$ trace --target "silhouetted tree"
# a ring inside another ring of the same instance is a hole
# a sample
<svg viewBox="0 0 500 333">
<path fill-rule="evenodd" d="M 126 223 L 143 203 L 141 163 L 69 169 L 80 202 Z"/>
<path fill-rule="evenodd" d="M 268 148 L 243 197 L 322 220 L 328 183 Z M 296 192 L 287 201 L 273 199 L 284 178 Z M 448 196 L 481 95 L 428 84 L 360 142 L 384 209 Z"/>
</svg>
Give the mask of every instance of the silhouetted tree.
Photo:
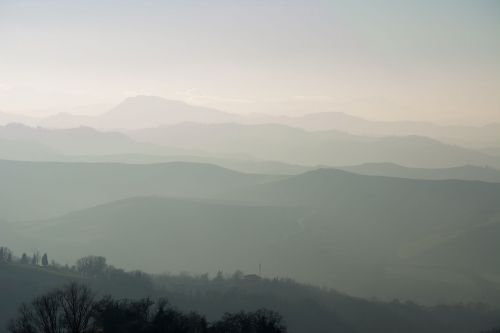
<svg viewBox="0 0 500 333">
<path fill-rule="evenodd" d="M 107 268 L 106 259 L 100 256 L 87 256 L 77 260 L 76 265 L 76 270 L 80 273 L 84 275 L 93 277 L 101 275 L 105 272 Z"/>
<path fill-rule="evenodd" d="M 218 271 L 215 277 L 214 276 L 214 281 L 222 281 L 224 280 L 224 276 L 222 271 L 220 270 L 218 270 Z"/>
<path fill-rule="evenodd" d="M 94 297 L 92 292 L 88 286 L 75 283 L 71 283 L 62 289 L 60 296 L 60 302 L 62 309 L 62 314 L 64 325 L 69 333 L 84 333 L 89 331 L 94 307 Z"/>
<path fill-rule="evenodd" d="M 47 253 L 43 253 L 45 254 L 43 255 L 41 260 L 42 264 L 42 266 L 48 266 L 49 263 Z"/>
<path fill-rule="evenodd" d="M 15 319 L 10 321 L 8 325 L 8 330 L 12 333 L 36 333 L 40 332 L 35 326 L 35 320 L 33 312 L 31 308 L 24 304 L 19 308 L 18 317 Z"/>
<path fill-rule="evenodd" d="M 10 322 L 8 327 L 10 332 L 15 333 L 86 333 L 91 332 L 91 324 L 94 305 L 94 301 L 91 290 L 86 286 L 75 283 L 71 283 L 61 289 L 56 290 L 36 298 L 28 305 L 22 305 L 17 318 Z"/>
<path fill-rule="evenodd" d="M 24 264 L 28 264 L 29 262 L 29 261 L 28 257 L 26 253 L 23 253 L 21 257 L 21 263 Z"/>
<path fill-rule="evenodd" d="M 212 328 L 212 332 L 217 333 L 283 333 L 287 331 L 281 316 L 277 313 L 269 310 L 257 310 L 259 311 L 249 313 L 245 312 L 241 312 L 234 314 L 225 314 L 223 318 L 218 322 L 214 323 Z"/>
<path fill-rule="evenodd" d="M 205 317 L 198 315 L 200 314 L 194 313 L 184 314 L 180 312 L 172 307 L 168 306 L 168 302 L 165 300 L 160 300 L 152 320 L 151 323 L 151 332 L 154 333 L 170 332 L 189 333 L 200 333 L 207 332 L 208 326 Z"/>
<path fill-rule="evenodd" d="M 221 320 L 209 325 L 205 317 L 196 313 L 183 313 L 174 308 L 165 300 L 158 301 L 157 306 L 153 307 L 154 303 L 149 298 L 134 301 L 126 300 L 115 300 L 108 296 L 96 302 L 90 289 L 84 285 L 72 283 L 66 286 L 36 298 L 28 305 L 23 305 L 19 310 L 17 318 L 11 321 L 8 327 L 11 333 L 89 333 L 93 332 L 110 333 L 282 333 L 286 332 L 280 315 L 274 312 L 266 310 L 259 310 L 255 312 L 242 312 L 234 314 L 225 314 Z"/>
<path fill-rule="evenodd" d="M 149 323 L 150 310 L 153 302 L 148 299 L 144 299 L 135 301 L 121 300 L 122 301 L 113 300 L 111 297 L 107 296 L 96 304 L 96 326 L 100 328 L 104 332 L 118 332 L 127 333 L 144 332 L 148 329 Z"/>
<path fill-rule="evenodd" d="M 237 270 L 237 272 L 236 270 L 232 276 L 232 279 L 238 281 L 242 280 L 244 278 L 244 274 L 241 270 Z"/>
<path fill-rule="evenodd" d="M 3 262 L 11 262 L 12 260 L 12 252 L 9 248 L 5 247 L 0 247 L 0 263 Z"/>
<path fill-rule="evenodd" d="M 32 260 L 31 261 L 32 265 L 38 265 L 40 262 L 40 255 L 38 251 L 35 251 L 35 252 L 32 257 Z"/>
<path fill-rule="evenodd" d="M 32 303 L 32 308 L 34 321 L 34 325 L 37 327 L 40 332 L 49 333 L 59 333 L 61 330 L 59 317 L 60 305 L 60 298 L 61 294 L 56 291 L 37 297 Z"/>
</svg>

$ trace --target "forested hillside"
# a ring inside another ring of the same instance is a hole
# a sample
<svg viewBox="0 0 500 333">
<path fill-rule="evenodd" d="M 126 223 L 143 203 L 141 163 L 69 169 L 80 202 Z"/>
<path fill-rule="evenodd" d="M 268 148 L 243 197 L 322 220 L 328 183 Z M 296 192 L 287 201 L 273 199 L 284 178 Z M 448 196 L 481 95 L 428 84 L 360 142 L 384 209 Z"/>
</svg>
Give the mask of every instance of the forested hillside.
<svg viewBox="0 0 500 333">
<path fill-rule="evenodd" d="M 95 291 L 98 298 L 108 294 L 117 299 L 126 298 L 136 300 L 148 297 L 154 301 L 166 297 L 170 306 L 185 312 L 195 311 L 213 321 L 220 319 L 225 312 L 254 311 L 264 308 L 280 313 L 289 331 L 298 333 L 319 332 L 361 333 L 366 332 L 455 332 L 459 333 L 477 332 L 495 327 L 500 324 L 500 312 L 487 306 L 478 304 L 455 304 L 424 307 L 408 301 L 398 300 L 387 302 L 354 298 L 330 289 L 325 289 L 297 283 L 288 279 L 268 279 L 253 275 L 246 275 L 239 271 L 228 274 L 221 272 L 212 276 L 203 274 L 197 276 L 185 274 L 177 275 L 149 275 L 139 272 L 126 272 L 108 265 L 103 257 L 83 257 L 70 267 L 64 267 L 54 263 L 46 265 L 21 262 L 21 258 L 14 256 L 11 262 L 0 262 L 0 283 L 4 292 L 0 302 L 0 332 L 4 332 L 6 321 L 15 317 L 17 308 L 21 302 L 29 302 L 32 298 L 73 281 L 90 286 Z"/>
</svg>

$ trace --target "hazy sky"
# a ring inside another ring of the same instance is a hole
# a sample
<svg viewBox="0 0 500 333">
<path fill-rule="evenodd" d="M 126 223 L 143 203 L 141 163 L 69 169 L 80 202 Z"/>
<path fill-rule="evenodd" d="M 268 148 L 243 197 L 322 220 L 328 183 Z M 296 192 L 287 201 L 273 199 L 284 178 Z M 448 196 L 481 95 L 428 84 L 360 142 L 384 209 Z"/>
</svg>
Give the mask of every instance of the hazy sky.
<svg viewBox="0 0 500 333">
<path fill-rule="evenodd" d="M 49 109 L 99 103 L 114 103 L 129 95 L 150 94 L 216 107 L 235 112 L 284 113 L 293 114 L 318 111 L 343 111 L 373 119 L 413 119 L 455 123 L 500 121 L 500 1 L 421 0 L 409 1 L 371 1 L 251 0 L 211 1 L 167 0 L 163 1 L 49 0 L 0 0 L 0 109 L 7 111 L 45 112 Z"/>
</svg>

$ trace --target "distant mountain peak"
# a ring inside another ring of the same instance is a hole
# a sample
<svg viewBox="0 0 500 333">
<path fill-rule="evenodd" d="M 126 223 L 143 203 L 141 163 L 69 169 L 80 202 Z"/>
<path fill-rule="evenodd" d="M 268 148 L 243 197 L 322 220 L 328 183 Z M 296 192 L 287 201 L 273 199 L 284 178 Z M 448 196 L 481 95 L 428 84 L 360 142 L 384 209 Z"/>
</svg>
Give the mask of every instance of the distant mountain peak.
<svg viewBox="0 0 500 333">
<path fill-rule="evenodd" d="M 113 128 L 113 123 L 115 127 L 128 128 L 142 128 L 155 127 L 166 124 L 172 124 L 184 122 L 216 123 L 221 122 L 228 122 L 238 120 L 239 116 L 211 108 L 193 105 L 177 100 L 166 99 L 161 97 L 155 96 L 140 95 L 133 97 L 129 97 L 110 110 L 99 119 L 107 126 L 100 126 Z"/>
<path fill-rule="evenodd" d="M 191 105 L 183 101 L 163 98 L 163 97 L 148 95 L 136 95 L 138 96 L 129 97 L 125 99 L 120 103 L 108 112 L 119 111 L 124 111 L 128 110 L 133 107 L 134 111 L 139 111 L 158 110 L 164 112 L 179 112 L 188 111 L 192 109 L 201 110 L 221 112 L 221 111 L 200 106 Z"/>
</svg>

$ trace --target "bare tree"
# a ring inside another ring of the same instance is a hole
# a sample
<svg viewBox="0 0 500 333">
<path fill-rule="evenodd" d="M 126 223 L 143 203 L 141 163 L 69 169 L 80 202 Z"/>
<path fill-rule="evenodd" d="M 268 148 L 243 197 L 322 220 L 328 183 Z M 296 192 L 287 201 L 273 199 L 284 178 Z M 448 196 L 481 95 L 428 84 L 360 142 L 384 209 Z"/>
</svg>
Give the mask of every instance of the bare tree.
<svg viewBox="0 0 500 333">
<path fill-rule="evenodd" d="M 93 293 L 89 287 L 76 283 L 71 283 L 62 289 L 61 296 L 61 304 L 63 315 L 63 321 L 66 328 L 69 333 L 84 333 L 90 331 L 91 321 L 95 303 Z"/>
<path fill-rule="evenodd" d="M 19 311 L 18 317 L 10 323 L 8 328 L 11 333 L 91 333 L 92 316 L 95 305 L 93 294 L 87 286 L 76 283 L 71 283 L 62 288 L 36 298 L 28 305 L 22 305 Z"/>
<path fill-rule="evenodd" d="M 31 308 L 24 304 L 20 308 L 18 317 L 10 322 L 8 326 L 8 330 L 12 333 L 38 333 L 38 331 L 34 324 L 34 316 L 33 312 Z"/>
<path fill-rule="evenodd" d="M 287 330 L 280 315 L 272 311 L 263 309 L 252 312 L 227 313 L 221 320 L 209 324 L 204 316 L 194 313 L 184 313 L 171 306 L 164 299 L 159 301 L 156 308 L 152 308 L 154 302 L 147 298 L 140 300 L 115 300 L 109 296 L 96 303 L 90 287 L 76 283 L 70 283 L 64 287 L 36 298 L 28 305 L 23 305 L 19 310 L 17 318 L 9 323 L 8 329 L 12 333 L 132 333 L 167 332 L 202 333 L 211 332 L 216 333 L 241 332 L 256 333 L 286 333 Z"/>
<path fill-rule="evenodd" d="M 34 253 L 31 261 L 32 265 L 39 265 L 40 259 L 40 253 L 37 251 L 34 252 Z"/>
<path fill-rule="evenodd" d="M 32 303 L 33 315 L 34 319 L 34 323 L 39 330 L 44 333 L 60 333 L 61 329 L 59 321 L 61 293 L 56 291 L 45 295 L 37 297 Z"/>
</svg>

